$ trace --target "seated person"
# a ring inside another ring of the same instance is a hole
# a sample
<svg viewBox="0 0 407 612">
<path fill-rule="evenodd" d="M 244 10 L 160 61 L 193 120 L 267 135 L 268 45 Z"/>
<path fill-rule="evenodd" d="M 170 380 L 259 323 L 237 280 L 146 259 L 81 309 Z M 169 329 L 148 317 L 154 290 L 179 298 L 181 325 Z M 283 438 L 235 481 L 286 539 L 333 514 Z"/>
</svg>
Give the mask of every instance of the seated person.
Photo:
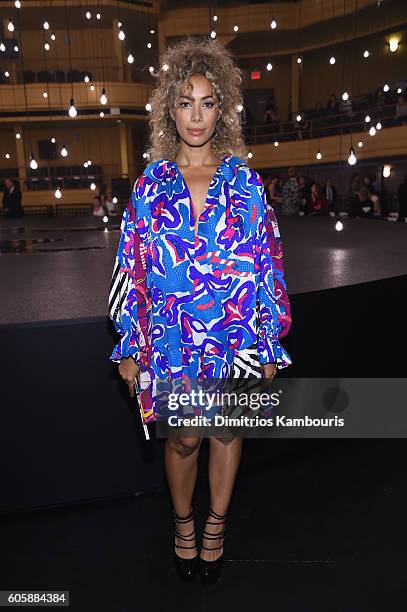
<svg viewBox="0 0 407 612">
<path fill-rule="evenodd" d="M 321 194 L 319 189 L 317 183 L 314 182 L 311 187 L 311 194 L 307 201 L 306 211 L 308 215 L 329 215 L 329 206 L 327 201 L 325 197 Z"/>
</svg>

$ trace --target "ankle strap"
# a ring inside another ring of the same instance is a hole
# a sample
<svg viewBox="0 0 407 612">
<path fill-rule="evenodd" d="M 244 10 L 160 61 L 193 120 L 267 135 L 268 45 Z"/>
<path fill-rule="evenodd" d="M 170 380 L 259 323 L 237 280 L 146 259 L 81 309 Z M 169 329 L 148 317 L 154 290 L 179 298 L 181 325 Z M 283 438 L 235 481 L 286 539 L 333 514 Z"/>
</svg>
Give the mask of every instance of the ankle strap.
<svg viewBox="0 0 407 612">
<path fill-rule="evenodd" d="M 183 517 L 177 515 L 174 508 L 173 507 L 173 512 L 174 518 L 176 521 L 181 523 L 188 522 L 192 520 L 194 516 L 194 510 L 192 506 L 191 505 L 191 510 L 189 514 L 187 516 Z"/>
<path fill-rule="evenodd" d="M 218 520 L 222 519 L 226 519 L 227 515 L 227 513 L 226 513 L 223 515 L 217 514 L 216 511 L 215 513 L 211 507 L 209 509 L 209 515 L 210 515 L 214 518 L 218 519 Z"/>
</svg>

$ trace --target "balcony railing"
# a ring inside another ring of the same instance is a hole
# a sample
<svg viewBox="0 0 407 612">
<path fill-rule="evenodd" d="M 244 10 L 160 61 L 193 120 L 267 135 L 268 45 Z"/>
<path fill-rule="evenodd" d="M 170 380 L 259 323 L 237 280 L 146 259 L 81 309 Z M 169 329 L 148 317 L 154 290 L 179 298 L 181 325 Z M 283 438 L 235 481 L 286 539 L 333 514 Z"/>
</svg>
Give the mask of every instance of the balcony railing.
<svg viewBox="0 0 407 612">
<path fill-rule="evenodd" d="M 295 140 L 315 139 L 328 136 L 367 131 L 373 126 L 380 122 L 382 128 L 393 127 L 401 124 L 402 120 L 407 123 L 407 115 L 402 118 L 396 115 L 396 104 L 377 105 L 333 114 L 324 113 L 318 117 L 305 118 L 299 122 L 295 121 L 263 124 L 243 127 L 246 143 L 250 145 L 263 144 L 277 142 L 287 142 Z M 365 119 L 368 114 L 371 120 L 367 123 Z"/>
</svg>

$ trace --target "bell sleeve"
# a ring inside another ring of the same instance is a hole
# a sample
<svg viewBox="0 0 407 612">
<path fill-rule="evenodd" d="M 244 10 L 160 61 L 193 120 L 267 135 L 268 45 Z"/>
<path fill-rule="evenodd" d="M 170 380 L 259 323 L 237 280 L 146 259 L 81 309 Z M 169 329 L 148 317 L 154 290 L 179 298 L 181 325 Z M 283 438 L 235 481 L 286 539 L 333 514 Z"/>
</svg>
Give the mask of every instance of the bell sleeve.
<svg viewBox="0 0 407 612">
<path fill-rule="evenodd" d="M 135 209 L 137 197 L 137 180 L 131 197 L 122 215 L 120 233 L 120 237 L 110 284 L 109 297 L 109 318 L 113 322 L 115 330 L 120 334 L 121 338 L 113 350 L 109 360 L 119 362 L 124 358 L 132 357 L 139 366 L 141 350 L 139 341 L 140 333 L 139 309 L 140 293 L 144 279 L 143 270 L 140 264 L 142 258 L 140 238 L 136 229 L 136 220 Z"/>
<path fill-rule="evenodd" d="M 265 191 L 260 175 L 256 172 L 257 178 L 256 192 L 258 196 L 253 204 L 258 207 L 257 216 L 257 225 L 258 251 L 257 264 L 259 275 L 259 279 L 257 296 L 259 320 L 257 345 L 260 364 L 275 363 L 278 369 L 286 367 L 292 363 L 292 359 L 280 343 L 280 339 L 288 333 L 291 325 L 291 312 L 284 275 L 282 246 L 282 242 L 273 208 L 268 211 Z"/>
</svg>

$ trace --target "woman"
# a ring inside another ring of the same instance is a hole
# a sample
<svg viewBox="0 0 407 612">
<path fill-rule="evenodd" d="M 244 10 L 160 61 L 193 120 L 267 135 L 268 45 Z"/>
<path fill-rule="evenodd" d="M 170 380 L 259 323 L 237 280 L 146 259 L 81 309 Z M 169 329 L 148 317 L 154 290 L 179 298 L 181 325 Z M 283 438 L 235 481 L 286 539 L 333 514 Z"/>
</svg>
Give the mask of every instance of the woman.
<svg viewBox="0 0 407 612">
<path fill-rule="evenodd" d="M 256 352 L 263 377 L 273 379 L 277 368 L 287 367 L 292 361 L 278 340 L 289 331 L 291 319 L 283 272 L 281 241 L 273 211 L 268 212 L 264 188 L 259 174 L 236 155 L 246 156 L 237 110 L 243 106 L 240 90 L 241 73 L 224 47 L 216 41 L 189 37 L 166 51 L 160 62 L 157 87 L 151 97 L 149 165 L 135 183 L 131 200 L 123 214 L 120 241 L 110 290 L 109 313 L 122 337 L 110 358 L 119 364 L 119 372 L 134 397 L 134 381 L 138 376 L 141 384 L 140 404 L 144 423 L 158 421 L 161 415 L 157 395 L 158 382 L 164 379 L 226 379 L 231 375 L 237 356 L 257 343 Z M 184 580 L 192 579 L 198 567 L 204 582 L 214 582 L 220 576 L 226 516 L 241 455 L 242 440 L 237 437 L 210 436 L 210 462 L 209 473 L 211 501 L 199 556 L 196 546 L 192 500 L 197 473 L 197 459 L 202 437 L 183 435 L 166 439 L 165 464 L 176 526 L 174 559 L 179 576 Z M 257 332 L 257 300 L 260 308 Z"/>
<path fill-rule="evenodd" d="M 311 190 L 310 195 L 307 202 L 307 211 L 308 215 L 326 215 L 329 213 L 329 209 L 327 201 L 323 195 L 321 195 L 320 190 L 317 183 L 313 182 L 311 186 Z"/>
</svg>

